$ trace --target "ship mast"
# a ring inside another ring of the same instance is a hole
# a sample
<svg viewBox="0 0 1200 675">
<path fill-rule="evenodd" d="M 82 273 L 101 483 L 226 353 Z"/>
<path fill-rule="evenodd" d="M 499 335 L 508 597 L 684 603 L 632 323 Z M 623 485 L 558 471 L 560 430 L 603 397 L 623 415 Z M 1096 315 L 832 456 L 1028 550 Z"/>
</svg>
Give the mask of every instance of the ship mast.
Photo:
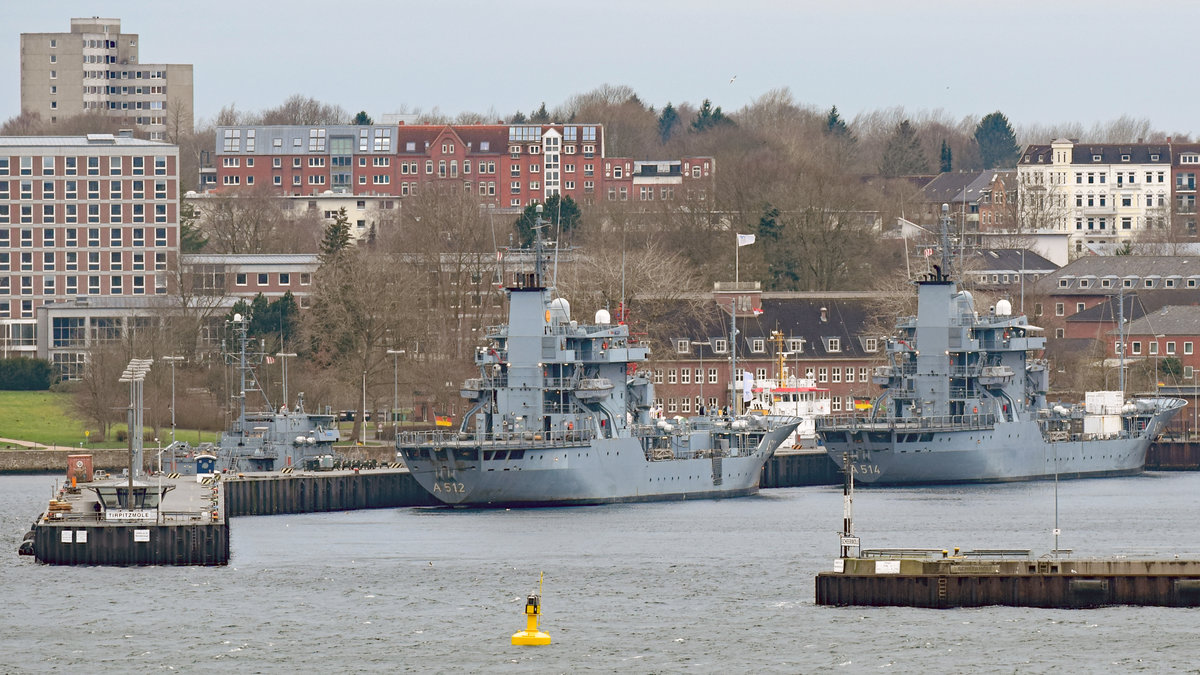
<svg viewBox="0 0 1200 675">
<path fill-rule="evenodd" d="M 940 236 L 941 258 L 941 275 L 944 280 L 948 280 L 951 274 L 952 268 L 952 251 L 950 247 L 949 236 L 949 225 L 950 221 L 949 208 L 948 204 L 943 203 L 942 208 L 941 227 Z"/>
</svg>

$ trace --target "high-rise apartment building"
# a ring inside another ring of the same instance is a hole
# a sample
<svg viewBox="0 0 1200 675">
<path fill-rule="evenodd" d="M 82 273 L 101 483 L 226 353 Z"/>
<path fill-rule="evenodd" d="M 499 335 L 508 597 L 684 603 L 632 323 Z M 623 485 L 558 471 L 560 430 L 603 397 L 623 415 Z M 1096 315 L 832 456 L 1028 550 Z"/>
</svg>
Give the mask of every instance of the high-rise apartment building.
<svg viewBox="0 0 1200 675">
<path fill-rule="evenodd" d="M 179 248 L 178 146 L 120 135 L 92 134 L 85 137 L 0 137 L 0 339 L 5 354 L 33 354 L 39 342 L 67 340 L 90 327 L 83 324 L 53 325 L 54 336 L 37 335 L 37 308 L 46 303 L 109 296 L 167 295 Z"/>
<path fill-rule="evenodd" d="M 119 18 L 72 18 L 70 33 L 23 33 L 20 40 L 21 110 L 36 112 L 52 125 L 71 117 L 86 113 L 102 114 L 116 118 L 147 133 L 154 140 L 174 139 L 179 130 L 191 130 L 193 122 L 193 68 L 191 64 L 144 63 L 139 57 L 139 34 L 122 33 Z"/>
</svg>

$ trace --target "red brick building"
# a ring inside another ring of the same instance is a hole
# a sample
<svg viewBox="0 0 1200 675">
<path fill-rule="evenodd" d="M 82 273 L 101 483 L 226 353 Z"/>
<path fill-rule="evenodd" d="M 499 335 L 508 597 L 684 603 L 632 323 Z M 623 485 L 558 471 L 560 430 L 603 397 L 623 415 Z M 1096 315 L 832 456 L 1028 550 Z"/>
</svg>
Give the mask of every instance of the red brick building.
<svg viewBox="0 0 1200 675">
<path fill-rule="evenodd" d="M 560 193 L 586 205 L 604 199 L 615 201 L 702 201 L 712 195 L 715 163 L 710 156 L 661 161 L 639 161 L 605 156 L 603 126 L 594 124 L 398 125 L 242 126 L 218 127 L 216 190 L 268 186 L 290 196 L 315 195 L 327 192 L 406 197 L 425 190 L 462 191 L 476 196 L 481 204 L 504 208 L 521 208 Z"/>
</svg>

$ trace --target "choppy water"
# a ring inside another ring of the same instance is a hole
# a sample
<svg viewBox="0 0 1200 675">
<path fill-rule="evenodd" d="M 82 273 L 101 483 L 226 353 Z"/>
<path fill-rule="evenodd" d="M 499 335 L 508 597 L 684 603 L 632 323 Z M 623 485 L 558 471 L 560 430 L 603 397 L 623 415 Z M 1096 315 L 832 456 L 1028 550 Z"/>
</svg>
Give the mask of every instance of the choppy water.
<svg viewBox="0 0 1200 675">
<path fill-rule="evenodd" d="M 232 564 L 226 568 L 76 568 L 43 566 L 15 554 L 20 538 L 50 495 L 54 476 L 0 476 L 0 583 L 7 600 L 0 619 L 0 671 L 196 672 L 219 668 L 233 672 L 827 672 L 1195 672 L 1200 666 L 1200 609 L 1112 608 L 1079 611 L 1002 608 L 939 610 L 815 607 L 813 575 L 833 565 L 842 506 L 840 487 L 782 489 L 739 500 L 507 511 L 403 509 L 305 515 L 237 518 L 232 522 Z M 1052 483 L 863 491 L 856 494 L 857 528 L 867 547 L 1051 548 L 1054 508 Z M 1200 473 L 1159 474 L 1130 478 L 1062 482 L 1059 487 L 1061 545 L 1079 554 L 1200 557 Z M 543 627 L 555 640 L 548 648 L 511 647 L 509 635 L 523 628 L 523 595 L 534 589 L 539 569 L 546 572 Z"/>
</svg>

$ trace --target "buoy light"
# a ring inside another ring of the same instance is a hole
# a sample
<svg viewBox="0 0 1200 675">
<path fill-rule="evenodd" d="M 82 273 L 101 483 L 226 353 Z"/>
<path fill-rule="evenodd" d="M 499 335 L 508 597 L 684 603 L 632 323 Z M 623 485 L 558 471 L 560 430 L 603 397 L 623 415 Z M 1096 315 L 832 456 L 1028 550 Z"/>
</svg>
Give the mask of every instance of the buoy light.
<svg viewBox="0 0 1200 675">
<path fill-rule="evenodd" d="M 527 598 L 524 611 L 527 623 L 526 629 L 513 634 L 511 640 L 512 645 L 531 646 L 547 645 L 551 643 L 551 638 L 547 633 L 540 631 L 538 626 L 541 610 L 540 604 L 543 575 L 539 574 L 539 592 L 535 594 L 530 594 Z"/>
</svg>

